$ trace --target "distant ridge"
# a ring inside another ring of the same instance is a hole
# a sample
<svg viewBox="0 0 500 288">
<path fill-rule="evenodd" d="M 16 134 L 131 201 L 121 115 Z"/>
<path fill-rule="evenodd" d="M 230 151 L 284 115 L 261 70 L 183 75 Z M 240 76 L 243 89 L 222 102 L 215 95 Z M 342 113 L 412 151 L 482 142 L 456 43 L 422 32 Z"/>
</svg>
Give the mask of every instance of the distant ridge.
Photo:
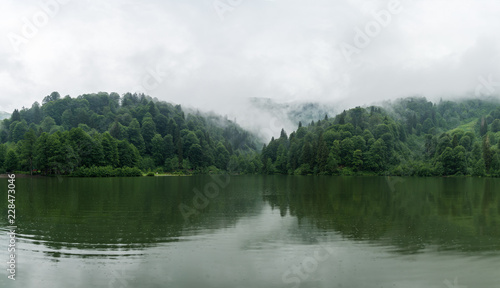
<svg viewBox="0 0 500 288">
<path fill-rule="evenodd" d="M 11 113 L 3 111 L 0 111 L 0 120 L 6 119 L 11 117 Z"/>
</svg>

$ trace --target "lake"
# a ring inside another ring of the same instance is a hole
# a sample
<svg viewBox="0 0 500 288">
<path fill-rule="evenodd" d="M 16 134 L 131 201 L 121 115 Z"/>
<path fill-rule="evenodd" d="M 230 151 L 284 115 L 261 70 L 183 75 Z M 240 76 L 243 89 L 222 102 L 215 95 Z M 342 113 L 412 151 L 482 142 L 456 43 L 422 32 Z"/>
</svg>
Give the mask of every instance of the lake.
<svg viewBox="0 0 500 288">
<path fill-rule="evenodd" d="M 17 246 L 16 281 L 7 279 L 8 244 L 7 225 L 7 179 L 0 179 L 1 215 L 0 222 L 0 262 L 4 263 L 0 279 L 0 287 L 194 287 L 240 288 L 247 287 L 429 287 L 452 288 L 500 287 L 500 179 L 480 178 L 331 177 L 292 176 L 194 176 L 190 177 L 156 177 L 89 179 L 77 178 L 20 178 L 16 180 L 16 202 Z"/>
</svg>

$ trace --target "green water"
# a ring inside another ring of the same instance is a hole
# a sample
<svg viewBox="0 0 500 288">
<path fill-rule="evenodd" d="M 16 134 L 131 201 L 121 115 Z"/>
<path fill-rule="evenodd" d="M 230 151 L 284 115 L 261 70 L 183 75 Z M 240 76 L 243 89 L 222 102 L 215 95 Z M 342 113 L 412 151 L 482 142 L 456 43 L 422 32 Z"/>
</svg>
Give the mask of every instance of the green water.
<svg viewBox="0 0 500 288">
<path fill-rule="evenodd" d="M 225 177 L 196 176 L 192 177 L 167 177 L 100 179 L 50 178 L 16 179 L 17 252 L 16 281 L 7 279 L 8 244 L 7 225 L 7 179 L 0 179 L 1 215 L 0 222 L 0 262 L 5 263 L 0 274 L 0 287 L 194 287 L 346 287 L 440 287 L 445 288 L 500 287 L 500 179 L 468 178 L 334 177 L 268 176 L 237 176 Z"/>
</svg>

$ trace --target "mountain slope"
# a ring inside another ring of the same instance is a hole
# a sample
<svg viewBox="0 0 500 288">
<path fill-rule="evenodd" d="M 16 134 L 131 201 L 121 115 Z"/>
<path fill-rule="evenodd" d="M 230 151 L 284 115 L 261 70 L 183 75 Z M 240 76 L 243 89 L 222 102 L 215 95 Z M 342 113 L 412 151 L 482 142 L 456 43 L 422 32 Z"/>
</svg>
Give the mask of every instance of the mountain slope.
<svg viewBox="0 0 500 288">
<path fill-rule="evenodd" d="M 424 98 L 406 98 L 390 103 L 384 108 L 372 106 L 365 108 L 357 107 L 341 113 L 334 118 L 321 119 L 306 126 L 300 126 L 288 138 L 284 130 L 279 138 L 271 140 L 261 153 L 265 173 L 300 174 L 340 174 L 345 175 L 371 173 L 378 174 L 431 176 L 432 175 L 500 175 L 500 152 L 496 144 L 500 133 L 500 106 L 498 101 L 473 99 L 458 101 L 442 101 L 436 104 L 428 101 Z"/>
<path fill-rule="evenodd" d="M 84 94 L 74 98 L 67 96 L 63 98 L 55 92 L 43 99 L 43 106 L 36 103 L 29 109 L 15 110 L 11 117 L 2 121 L 0 133 L 0 166 L 9 171 L 20 169 L 25 171 L 38 170 L 46 174 L 58 173 L 67 174 L 75 171 L 82 167 L 107 166 L 113 169 L 127 167 L 138 167 L 144 171 L 155 170 L 204 172 L 208 171 L 227 170 L 230 162 L 252 162 L 259 144 L 255 137 L 234 123 L 214 114 L 203 115 L 198 112 L 185 113 L 181 106 L 155 100 L 148 96 L 126 93 L 121 97 L 115 93 Z M 249 169 L 249 173 L 256 172 Z"/>
</svg>

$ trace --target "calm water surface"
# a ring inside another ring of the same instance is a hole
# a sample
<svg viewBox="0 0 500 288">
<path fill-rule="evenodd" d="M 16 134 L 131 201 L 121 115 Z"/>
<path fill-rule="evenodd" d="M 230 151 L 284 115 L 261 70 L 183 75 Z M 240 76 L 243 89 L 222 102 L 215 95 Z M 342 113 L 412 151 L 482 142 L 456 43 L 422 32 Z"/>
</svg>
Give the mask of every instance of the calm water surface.
<svg viewBox="0 0 500 288">
<path fill-rule="evenodd" d="M 434 287 L 449 288 L 500 287 L 500 179 L 462 178 L 334 177 L 270 176 L 237 176 L 225 177 L 195 176 L 179 177 L 97 179 L 53 178 L 17 179 L 16 208 L 18 230 L 17 273 L 15 282 L 7 279 L 7 263 L 0 273 L 0 287 L 194 287 L 284 287 Z M 1 216 L 0 221 L 0 263 L 6 263 L 8 255 L 6 179 L 0 179 Z"/>
</svg>

